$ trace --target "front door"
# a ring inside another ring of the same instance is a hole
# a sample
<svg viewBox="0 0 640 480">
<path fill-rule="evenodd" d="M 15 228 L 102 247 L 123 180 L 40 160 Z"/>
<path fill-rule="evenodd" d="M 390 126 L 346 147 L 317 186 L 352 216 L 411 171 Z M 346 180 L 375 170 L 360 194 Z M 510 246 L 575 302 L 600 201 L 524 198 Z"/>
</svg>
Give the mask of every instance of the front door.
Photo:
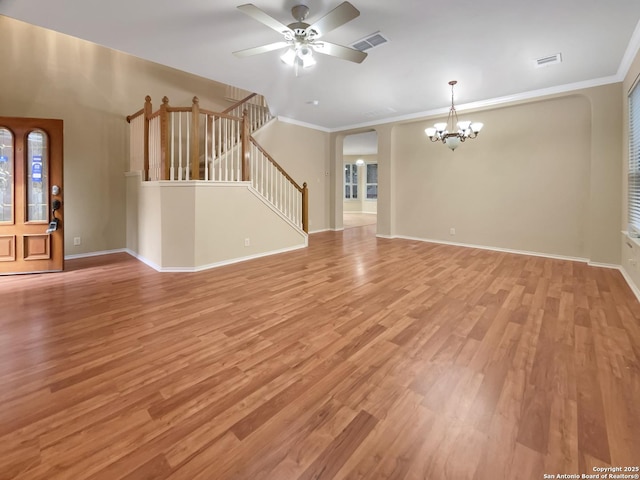
<svg viewBox="0 0 640 480">
<path fill-rule="evenodd" d="M 63 120 L 0 117 L 0 274 L 47 272 L 64 270 L 64 231 L 62 170 L 63 166 Z"/>
</svg>

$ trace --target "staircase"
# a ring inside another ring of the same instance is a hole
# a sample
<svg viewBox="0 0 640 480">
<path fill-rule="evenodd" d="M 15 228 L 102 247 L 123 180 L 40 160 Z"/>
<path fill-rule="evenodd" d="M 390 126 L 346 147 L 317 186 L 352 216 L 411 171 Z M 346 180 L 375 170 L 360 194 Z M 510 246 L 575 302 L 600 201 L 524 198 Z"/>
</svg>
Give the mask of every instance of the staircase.
<svg viewBox="0 0 640 480">
<path fill-rule="evenodd" d="M 306 182 L 301 187 L 258 143 L 251 135 L 273 119 L 263 97 L 256 94 L 250 94 L 222 112 L 214 112 L 200 108 L 198 98 L 194 96 L 191 107 L 170 107 L 168 98 L 164 97 L 158 110 L 154 112 L 150 96 L 146 97 L 143 108 L 126 118 L 130 125 L 130 171 L 141 171 L 143 181 L 163 181 L 177 182 L 197 180 L 207 182 L 249 182 L 253 190 L 275 209 L 291 224 L 302 231 L 308 234 L 308 194 Z"/>
</svg>

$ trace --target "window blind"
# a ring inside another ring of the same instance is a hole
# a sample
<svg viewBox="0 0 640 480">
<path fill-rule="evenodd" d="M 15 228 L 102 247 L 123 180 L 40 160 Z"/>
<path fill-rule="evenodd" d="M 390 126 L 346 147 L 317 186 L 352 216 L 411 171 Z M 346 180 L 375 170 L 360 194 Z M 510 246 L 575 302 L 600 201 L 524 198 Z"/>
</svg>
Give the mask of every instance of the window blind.
<svg viewBox="0 0 640 480">
<path fill-rule="evenodd" d="M 628 218 L 629 224 L 640 230 L 640 88 L 636 83 L 629 96 L 629 159 L 628 182 Z"/>
</svg>

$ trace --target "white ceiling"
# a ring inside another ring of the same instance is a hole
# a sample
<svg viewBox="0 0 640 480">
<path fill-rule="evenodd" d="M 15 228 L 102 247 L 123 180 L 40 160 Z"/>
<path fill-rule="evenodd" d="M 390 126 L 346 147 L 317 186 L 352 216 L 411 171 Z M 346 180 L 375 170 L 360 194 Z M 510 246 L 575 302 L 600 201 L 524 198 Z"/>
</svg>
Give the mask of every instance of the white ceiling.
<svg viewBox="0 0 640 480">
<path fill-rule="evenodd" d="M 379 123 L 390 118 L 404 118 L 444 109 L 449 102 L 449 80 L 457 79 L 456 104 L 461 105 L 531 92 L 568 89 L 577 84 L 586 85 L 620 81 L 637 46 L 639 34 L 634 32 L 640 18 L 640 0 L 459 0 L 446 3 L 429 0 L 351 0 L 362 15 L 322 37 L 329 42 L 347 45 L 380 30 L 390 41 L 371 51 L 362 65 L 318 54 L 318 65 L 295 76 L 292 69 L 279 61 L 279 51 L 239 59 L 230 52 L 281 40 L 278 34 L 235 8 L 245 0 L 0 0 L 0 14 L 59 31 L 166 65 L 265 95 L 274 114 L 331 130 L 354 126 Z M 255 5 L 286 24 L 293 21 L 289 11 L 294 4 L 305 3 L 312 9 L 307 22 L 312 23 L 342 2 L 336 0 L 254 0 Z M 562 52 L 563 64 L 536 69 L 533 59 Z"/>
</svg>

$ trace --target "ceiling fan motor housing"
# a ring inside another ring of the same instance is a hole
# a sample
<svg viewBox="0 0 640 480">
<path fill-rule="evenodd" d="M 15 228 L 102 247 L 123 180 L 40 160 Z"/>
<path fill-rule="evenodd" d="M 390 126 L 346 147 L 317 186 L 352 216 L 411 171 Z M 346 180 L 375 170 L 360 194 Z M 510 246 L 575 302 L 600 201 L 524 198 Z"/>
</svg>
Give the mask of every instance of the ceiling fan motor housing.
<svg viewBox="0 0 640 480">
<path fill-rule="evenodd" d="M 293 7 L 291 11 L 292 15 L 298 22 L 302 22 L 308 17 L 309 13 L 309 9 L 310 8 L 305 5 L 300 4 Z"/>
</svg>

